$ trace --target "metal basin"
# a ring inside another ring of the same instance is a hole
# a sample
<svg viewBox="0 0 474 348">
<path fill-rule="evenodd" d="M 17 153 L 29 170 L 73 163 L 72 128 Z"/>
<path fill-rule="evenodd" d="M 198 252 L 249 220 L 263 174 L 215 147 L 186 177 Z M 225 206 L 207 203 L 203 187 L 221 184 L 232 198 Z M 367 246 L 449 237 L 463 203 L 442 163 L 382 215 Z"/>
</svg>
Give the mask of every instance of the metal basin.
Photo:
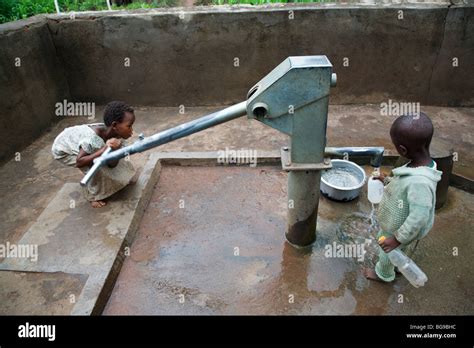
<svg viewBox="0 0 474 348">
<path fill-rule="evenodd" d="M 331 199 L 338 201 L 349 201 L 358 197 L 361 189 L 365 183 L 366 179 L 365 171 L 358 165 L 350 161 L 334 159 L 336 160 L 331 160 L 332 168 L 322 172 L 320 188 L 322 194 Z"/>
</svg>

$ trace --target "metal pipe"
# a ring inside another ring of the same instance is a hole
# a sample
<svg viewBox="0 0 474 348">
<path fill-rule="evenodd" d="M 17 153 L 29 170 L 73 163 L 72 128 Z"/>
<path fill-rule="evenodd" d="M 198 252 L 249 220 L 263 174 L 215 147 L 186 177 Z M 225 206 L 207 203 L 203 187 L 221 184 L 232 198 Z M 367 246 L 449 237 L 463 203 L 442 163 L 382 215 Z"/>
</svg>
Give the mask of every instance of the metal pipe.
<svg viewBox="0 0 474 348">
<path fill-rule="evenodd" d="M 133 144 L 108 153 L 105 153 L 95 160 L 94 164 L 81 181 L 81 185 L 86 185 L 100 168 L 109 162 L 118 160 L 127 156 L 153 148 L 181 138 L 234 119 L 246 115 L 246 102 L 244 101 L 219 111 L 158 133 L 138 141 Z"/>
<path fill-rule="evenodd" d="M 99 170 L 102 165 L 100 160 L 98 159 L 100 158 L 97 158 L 93 160 L 93 165 L 83 178 L 80 183 L 83 186 L 85 186 L 91 179 L 93 175 L 94 174 L 90 174 L 90 176 L 87 175 L 90 173 L 95 173 Z M 111 147 L 107 147 L 100 157 L 105 156 L 111 152 L 112 150 L 112 148 Z"/>
<path fill-rule="evenodd" d="M 384 151 L 384 147 L 325 147 L 325 155 L 329 156 L 333 155 L 346 156 L 371 156 L 370 164 L 374 167 L 380 167 L 382 163 Z"/>
<path fill-rule="evenodd" d="M 303 247 L 311 245 L 316 239 L 316 230 L 318 209 L 321 172 L 320 170 L 309 170 L 307 171 L 290 171 L 288 175 L 288 215 L 287 231 L 285 234 L 287 241 L 294 246 Z"/>
<path fill-rule="evenodd" d="M 309 170 L 290 171 L 288 175 L 288 219 L 286 237 L 287 241 L 296 247 L 305 247 L 313 244 L 316 239 L 316 232 L 319 198 L 321 170 Z M 323 163 L 326 143 L 326 130 L 328 103 L 329 97 L 323 98 L 315 98 L 314 102 L 310 103 L 296 111 L 294 116 L 291 139 L 291 162 L 295 164 L 299 163 L 306 164 Z"/>
</svg>

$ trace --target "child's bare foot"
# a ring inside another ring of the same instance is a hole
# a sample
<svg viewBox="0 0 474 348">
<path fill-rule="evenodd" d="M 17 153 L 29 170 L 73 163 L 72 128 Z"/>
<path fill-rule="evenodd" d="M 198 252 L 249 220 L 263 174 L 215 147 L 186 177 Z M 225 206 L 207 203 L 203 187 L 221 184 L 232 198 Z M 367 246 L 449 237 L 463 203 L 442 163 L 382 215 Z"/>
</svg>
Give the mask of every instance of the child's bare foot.
<svg viewBox="0 0 474 348">
<path fill-rule="evenodd" d="M 380 278 L 379 278 L 374 269 L 368 268 L 364 268 L 363 271 L 364 276 L 368 279 L 377 281 L 381 282 L 385 282 Z"/>
<path fill-rule="evenodd" d="M 91 204 L 92 207 L 95 208 L 100 208 L 106 205 L 106 202 L 104 201 L 92 201 Z"/>
</svg>

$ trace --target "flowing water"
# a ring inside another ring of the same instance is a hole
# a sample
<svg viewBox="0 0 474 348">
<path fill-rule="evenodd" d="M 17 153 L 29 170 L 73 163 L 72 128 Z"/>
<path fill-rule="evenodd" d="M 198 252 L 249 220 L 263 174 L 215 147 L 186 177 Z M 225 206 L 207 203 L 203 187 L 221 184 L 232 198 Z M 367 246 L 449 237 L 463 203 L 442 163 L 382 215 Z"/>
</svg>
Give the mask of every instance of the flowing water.
<svg viewBox="0 0 474 348">
<path fill-rule="evenodd" d="M 378 232 L 379 227 L 377 218 L 376 213 L 376 208 L 377 210 L 376 204 L 372 203 L 371 205 L 372 205 L 371 211 L 369 216 L 370 222 L 370 227 L 369 227 L 371 231 L 374 235 L 375 237 Z"/>
<path fill-rule="evenodd" d="M 364 244 L 367 254 L 363 262 L 364 266 L 369 267 L 373 267 L 378 253 L 380 251 L 377 240 L 377 236 L 379 229 L 376 213 L 377 204 L 372 204 L 372 208 L 370 213 L 356 212 L 343 216 L 337 228 L 336 232 L 339 240 L 344 243 L 349 243 Z"/>
</svg>

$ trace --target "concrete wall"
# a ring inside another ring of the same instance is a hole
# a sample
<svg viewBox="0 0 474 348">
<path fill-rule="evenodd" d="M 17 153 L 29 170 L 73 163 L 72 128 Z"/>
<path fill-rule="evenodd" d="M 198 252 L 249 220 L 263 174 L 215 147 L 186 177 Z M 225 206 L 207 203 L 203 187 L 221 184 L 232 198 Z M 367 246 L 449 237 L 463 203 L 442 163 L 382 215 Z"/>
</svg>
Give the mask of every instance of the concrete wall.
<svg viewBox="0 0 474 348">
<path fill-rule="evenodd" d="M 388 98 L 434 105 L 473 105 L 474 75 L 474 38 L 472 34 L 474 8 L 431 4 L 427 5 L 383 6 L 297 6 L 291 5 L 264 7 L 257 11 L 248 7 L 231 10 L 227 8 L 206 8 L 182 12 L 174 10 L 149 12 L 145 14 L 118 14 L 111 16 L 84 15 L 72 20 L 66 17 L 51 19 L 49 23 L 57 50 L 67 72 L 72 96 L 81 100 L 95 99 L 102 103 L 115 99 L 124 99 L 134 104 L 171 105 L 211 105 L 233 103 L 244 99 L 247 91 L 253 84 L 289 55 L 327 54 L 332 62 L 338 75 L 338 87 L 332 91 L 331 103 L 380 103 Z M 452 54 L 459 57 L 460 66 L 454 69 L 450 62 Z M 124 67 L 125 57 L 130 58 L 131 67 Z M 342 66 L 344 57 L 349 58 L 349 67 Z M 239 67 L 234 66 L 234 58 L 239 58 Z M 294 11 L 294 19 L 289 18 L 290 10 Z M 399 10 L 403 10 L 403 19 L 399 19 Z"/>
<path fill-rule="evenodd" d="M 474 6 L 472 7 L 452 7 L 448 12 L 444 25 L 444 35 L 440 52 L 437 56 L 432 75 L 427 103 L 434 105 L 465 106 L 474 106 Z M 458 60 L 458 67 L 452 66 L 456 57 Z"/>
<path fill-rule="evenodd" d="M 28 20 L 0 25 L 0 162 L 4 161 L 10 157 L 17 151 L 28 145 L 56 120 L 54 104 L 69 96 L 68 87 L 63 68 L 56 55 L 56 51 L 44 17 L 39 16 Z M 20 57 L 21 61 L 15 59 Z M 19 61 L 20 66 L 16 66 Z"/>
<path fill-rule="evenodd" d="M 338 75 L 338 86 L 331 90 L 331 103 L 379 103 L 391 99 L 433 105 L 474 106 L 474 7 L 465 5 L 431 4 L 383 5 L 300 5 L 290 4 L 258 7 L 198 7 L 190 9 L 170 9 L 81 13 L 74 16 L 62 15 L 37 16 L 29 20 L 0 25 L 0 138 L 0 162 L 29 143 L 56 119 L 54 105 L 65 98 L 71 101 L 104 103 L 116 99 L 123 99 L 134 105 L 184 106 L 229 104 L 244 100 L 249 88 L 289 55 L 327 54 Z M 14 65 L 15 56 L 22 58 L 22 66 L 17 69 Z M 453 67 L 452 58 L 458 58 L 459 66 Z M 130 58 L 130 67 L 125 66 L 125 58 Z M 343 66 L 344 58 L 348 58 L 349 66 Z"/>
</svg>

